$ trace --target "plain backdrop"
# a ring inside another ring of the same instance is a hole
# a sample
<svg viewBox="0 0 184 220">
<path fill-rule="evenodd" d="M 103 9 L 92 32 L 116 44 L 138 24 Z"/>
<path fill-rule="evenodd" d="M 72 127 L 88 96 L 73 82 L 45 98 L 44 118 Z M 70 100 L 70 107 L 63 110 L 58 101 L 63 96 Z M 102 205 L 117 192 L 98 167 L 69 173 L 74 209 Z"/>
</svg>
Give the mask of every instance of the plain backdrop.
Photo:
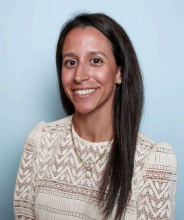
<svg viewBox="0 0 184 220">
<path fill-rule="evenodd" d="M 47 122 L 57 120 L 66 116 L 60 103 L 57 81 L 55 62 L 55 54 L 56 44 L 61 27 L 74 13 L 85 12 L 102 12 L 111 16 L 125 28 L 132 41 L 138 56 L 143 74 L 145 87 L 145 95 L 146 99 L 143 120 L 140 130 L 146 135 L 156 141 L 167 141 L 172 145 L 178 161 L 178 187 L 177 189 L 175 219 L 179 220 L 183 219 L 184 197 L 184 120 L 183 112 L 184 102 L 184 91 L 183 87 L 184 77 L 184 1 L 175 0 L 156 0 L 152 1 L 144 0 L 115 0 L 111 1 L 105 0 L 95 0 L 91 1 L 83 0 L 33 0 L 29 1 L 23 0 L 0 0 L 0 220 L 13 220 L 13 194 L 16 176 L 22 152 L 23 144 L 27 135 L 39 121 L 45 121 Z"/>
</svg>

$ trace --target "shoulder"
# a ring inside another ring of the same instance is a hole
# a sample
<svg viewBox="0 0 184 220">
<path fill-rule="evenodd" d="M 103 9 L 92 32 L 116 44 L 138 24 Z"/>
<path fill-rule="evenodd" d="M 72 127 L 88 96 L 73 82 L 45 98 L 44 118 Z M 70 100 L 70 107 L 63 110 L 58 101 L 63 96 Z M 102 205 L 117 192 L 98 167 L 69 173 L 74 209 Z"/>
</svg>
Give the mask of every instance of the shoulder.
<svg viewBox="0 0 184 220">
<path fill-rule="evenodd" d="M 145 168 L 150 169 L 169 170 L 172 171 L 170 170 L 176 171 L 177 169 L 177 160 L 173 149 L 171 145 L 168 143 L 164 141 L 160 142 L 156 142 L 142 134 L 143 133 L 139 133 L 138 137 L 137 146 L 137 154 L 141 155 L 143 159 L 143 163 Z"/>
<path fill-rule="evenodd" d="M 142 154 L 148 154 L 149 152 L 153 147 L 156 142 L 146 136 L 140 132 L 138 133 L 137 144 L 137 148 L 136 146 L 137 151 L 138 151 Z"/>
<path fill-rule="evenodd" d="M 30 132 L 30 134 L 41 131 L 44 132 L 58 132 L 63 131 L 69 128 L 70 128 L 70 124 L 72 117 L 72 115 L 69 116 L 64 118 L 56 121 L 51 122 L 47 122 L 47 123 L 43 121 L 36 124 L 35 128 Z"/>
<path fill-rule="evenodd" d="M 45 123 L 44 122 L 44 126 L 42 128 L 43 131 L 46 132 L 59 132 L 67 130 L 70 130 L 70 126 L 71 120 L 73 116 L 74 115 L 69 115 L 71 116 L 68 116 L 64 118 L 53 122 Z"/>
<path fill-rule="evenodd" d="M 177 160 L 173 149 L 171 145 L 168 143 L 164 141 L 162 142 L 158 142 L 154 144 L 152 149 L 148 155 L 147 161 L 152 164 L 164 165 L 168 166 L 177 167 Z"/>
<path fill-rule="evenodd" d="M 36 124 L 36 126 L 31 130 L 27 136 L 27 140 L 37 141 L 40 140 L 43 135 L 49 133 L 56 133 L 61 132 L 66 130 L 70 130 L 70 123 L 72 118 L 72 114 L 71 116 L 66 117 L 62 119 L 53 122 L 49 122 L 47 123 L 43 121 Z"/>
</svg>

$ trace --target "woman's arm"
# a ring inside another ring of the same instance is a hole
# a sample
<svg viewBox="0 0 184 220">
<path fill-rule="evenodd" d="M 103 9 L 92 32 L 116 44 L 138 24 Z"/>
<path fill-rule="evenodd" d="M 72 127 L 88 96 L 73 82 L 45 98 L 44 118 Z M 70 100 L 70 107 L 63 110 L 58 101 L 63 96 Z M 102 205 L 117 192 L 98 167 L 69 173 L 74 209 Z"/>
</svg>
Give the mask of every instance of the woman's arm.
<svg viewBox="0 0 184 220">
<path fill-rule="evenodd" d="M 176 191 L 177 181 L 177 161 L 175 155 L 171 146 L 165 142 L 161 142 L 154 145 L 149 154 L 145 163 L 142 173 L 139 186 L 139 194 L 137 204 L 137 219 L 140 220 L 158 220 L 156 219 L 163 220 L 161 219 L 168 220 L 174 220 L 175 202 Z"/>
<path fill-rule="evenodd" d="M 36 175 L 40 164 L 39 160 L 40 142 L 42 134 L 42 126 L 44 122 L 39 122 L 36 126 L 28 135 L 25 141 L 24 145 L 21 159 L 18 171 L 15 188 L 14 193 L 14 219 L 17 220 L 21 219 L 24 217 L 23 219 L 30 220 L 35 220 L 34 211 L 34 201 L 35 185 Z"/>
</svg>

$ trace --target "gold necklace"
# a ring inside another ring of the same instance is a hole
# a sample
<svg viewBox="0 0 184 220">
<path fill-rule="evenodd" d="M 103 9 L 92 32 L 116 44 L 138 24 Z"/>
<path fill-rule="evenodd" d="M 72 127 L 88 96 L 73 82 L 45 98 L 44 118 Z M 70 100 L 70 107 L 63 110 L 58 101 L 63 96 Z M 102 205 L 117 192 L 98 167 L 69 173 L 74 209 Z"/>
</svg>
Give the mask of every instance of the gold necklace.
<svg viewBox="0 0 184 220">
<path fill-rule="evenodd" d="M 74 151 L 76 154 L 79 160 L 82 164 L 86 170 L 85 174 L 86 178 L 91 178 L 92 176 L 92 170 L 93 168 L 104 155 L 106 151 L 108 146 L 110 145 L 113 140 L 113 138 L 109 141 L 107 145 L 104 149 L 102 153 L 98 159 L 94 162 L 84 161 L 80 156 L 75 145 L 73 136 L 72 127 L 73 123 L 73 119 L 72 117 L 71 124 L 71 134 L 73 145 Z"/>
</svg>

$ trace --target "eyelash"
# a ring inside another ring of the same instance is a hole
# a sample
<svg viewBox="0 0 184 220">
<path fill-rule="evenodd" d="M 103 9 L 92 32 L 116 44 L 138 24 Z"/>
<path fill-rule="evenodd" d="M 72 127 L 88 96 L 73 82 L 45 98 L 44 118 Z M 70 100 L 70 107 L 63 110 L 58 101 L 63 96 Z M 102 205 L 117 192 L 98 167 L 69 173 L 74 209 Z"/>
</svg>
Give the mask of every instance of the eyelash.
<svg viewBox="0 0 184 220">
<path fill-rule="evenodd" d="M 98 64 L 102 62 L 102 60 L 98 58 L 94 58 L 90 61 L 98 60 L 98 63 L 93 62 L 93 64 Z M 99 63 L 99 61 L 100 61 L 100 62 Z"/>
<path fill-rule="evenodd" d="M 66 60 L 64 64 L 69 66 L 74 66 L 76 64 L 76 61 L 73 60 L 67 60 L 67 61 Z M 93 64 L 97 64 L 98 65 L 99 63 L 102 63 L 102 60 L 98 58 L 93 58 L 93 59 L 92 58 L 90 62 Z M 70 62 L 74 62 L 75 64 L 74 65 L 69 64 Z M 96 63 L 96 62 L 94 62 L 94 61 L 99 61 Z M 92 62 L 93 61 L 93 62 Z"/>
<path fill-rule="evenodd" d="M 75 62 L 77 61 L 71 60 L 67 60 L 65 63 L 65 65 L 67 65 L 71 62 L 77 63 Z M 75 66 L 73 65 L 68 65 L 71 66 Z"/>
</svg>

